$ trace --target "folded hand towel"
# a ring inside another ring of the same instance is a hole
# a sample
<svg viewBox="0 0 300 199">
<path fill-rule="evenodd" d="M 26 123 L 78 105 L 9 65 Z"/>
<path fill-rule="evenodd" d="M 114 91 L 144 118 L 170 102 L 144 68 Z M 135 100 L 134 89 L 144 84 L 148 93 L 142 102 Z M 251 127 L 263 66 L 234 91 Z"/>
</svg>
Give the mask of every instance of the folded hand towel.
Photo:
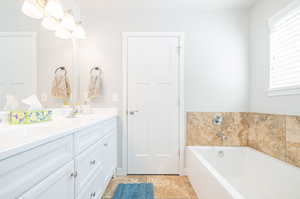
<svg viewBox="0 0 300 199">
<path fill-rule="evenodd" d="M 52 88 L 52 95 L 57 98 L 64 99 L 69 99 L 71 95 L 71 89 L 69 80 L 67 76 L 66 70 L 64 69 L 63 69 L 60 71 L 55 72 L 55 75 Z"/>
</svg>

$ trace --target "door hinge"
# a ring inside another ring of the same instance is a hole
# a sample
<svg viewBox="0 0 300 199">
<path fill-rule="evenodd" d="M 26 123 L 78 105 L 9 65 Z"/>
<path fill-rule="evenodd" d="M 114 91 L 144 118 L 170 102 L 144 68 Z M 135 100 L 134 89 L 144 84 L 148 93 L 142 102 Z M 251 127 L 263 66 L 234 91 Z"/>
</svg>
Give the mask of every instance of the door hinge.
<svg viewBox="0 0 300 199">
<path fill-rule="evenodd" d="M 76 171 L 73 172 L 73 174 L 72 172 L 70 176 L 76 178 L 78 176 L 78 172 Z"/>
<path fill-rule="evenodd" d="M 178 46 L 177 49 L 179 55 L 181 51 L 181 46 Z"/>
</svg>

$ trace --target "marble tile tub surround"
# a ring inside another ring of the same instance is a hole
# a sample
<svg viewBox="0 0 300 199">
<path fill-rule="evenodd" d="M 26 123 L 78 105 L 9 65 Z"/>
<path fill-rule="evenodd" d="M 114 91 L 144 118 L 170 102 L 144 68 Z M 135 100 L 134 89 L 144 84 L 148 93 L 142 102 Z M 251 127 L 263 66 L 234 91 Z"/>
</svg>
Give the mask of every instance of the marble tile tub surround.
<svg viewBox="0 0 300 199">
<path fill-rule="evenodd" d="M 224 112 L 220 113 L 210 112 L 191 112 L 187 114 L 187 145 L 190 146 L 247 146 L 247 138 L 249 126 L 247 120 L 247 113 L 234 113 Z M 214 125 L 212 121 L 215 116 L 221 115 L 225 118 L 222 125 Z M 221 132 L 228 138 L 223 140 L 216 134 Z"/>
<path fill-rule="evenodd" d="M 273 114 L 251 113 L 231 113 L 227 112 L 223 113 L 199 112 L 191 112 L 187 114 L 187 146 L 248 146 L 273 157 L 289 163 L 300 168 L 300 116 L 277 115 Z M 222 125 L 218 126 L 213 125 L 212 120 L 215 115 L 220 115 L 224 116 L 224 122 Z M 215 135 L 219 132 L 223 132 L 227 137 L 227 139 L 223 140 Z"/>
</svg>

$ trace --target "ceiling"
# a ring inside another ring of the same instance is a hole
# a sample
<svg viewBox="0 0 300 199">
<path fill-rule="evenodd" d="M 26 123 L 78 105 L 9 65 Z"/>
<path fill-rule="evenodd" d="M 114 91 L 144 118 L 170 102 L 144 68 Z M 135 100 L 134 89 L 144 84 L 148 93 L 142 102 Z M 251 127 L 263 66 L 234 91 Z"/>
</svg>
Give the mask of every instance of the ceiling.
<svg viewBox="0 0 300 199">
<path fill-rule="evenodd" d="M 151 8 L 178 8 L 191 7 L 199 9 L 219 9 L 242 8 L 250 8 L 257 0 L 98 0 L 93 2 L 85 0 L 75 0 L 79 1 L 80 5 L 86 7 L 92 7 L 94 8 L 99 6 L 104 7 L 108 6 L 113 7 L 139 7 L 146 8 L 144 7 Z"/>
</svg>

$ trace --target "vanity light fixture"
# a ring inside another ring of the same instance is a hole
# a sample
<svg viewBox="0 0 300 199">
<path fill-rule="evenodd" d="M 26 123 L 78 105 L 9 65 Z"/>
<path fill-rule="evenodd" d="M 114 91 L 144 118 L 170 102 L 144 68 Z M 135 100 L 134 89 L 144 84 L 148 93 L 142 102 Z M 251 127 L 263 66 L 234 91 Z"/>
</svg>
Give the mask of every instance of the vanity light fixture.
<svg viewBox="0 0 300 199">
<path fill-rule="evenodd" d="M 64 11 L 62 6 L 59 0 L 47 0 L 47 3 L 45 7 L 45 11 L 47 15 L 60 19 L 64 17 Z"/>
<path fill-rule="evenodd" d="M 55 31 L 59 28 L 60 24 L 60 20 L 57 19 L 51 16 L 48 16 L 44 18 L 42 22 L 42 26 L 46 29 L 50 30 L 51 31 Z"/>
<path fill-rule="evenodd" d="M 35 19 L 39 19 L 43 18 L 44 14 L 44 7 L 46 2 L 42 0 L 25 0 L 22 6 L 22 11 L 25 15 Z"/>
<path fill-rule="evenodd" d="M 39 19 L 43 18 L 42 22 L 42 26 L 46 29 L 51 31 L 55 31 L 55 36 L 62 39 L 86 39 L 86 33 L 82 26 L 82 22 L 76 23 L 73 15 L 72 14 L 72 10 L 67 10 L 69 11 L 64 12 L 63 7 L 59 0 L 24 0 L 22 8 L 22 12 L 26 15 L 32 18 Z"/>
<path fill-rule="evenodd" d="M 67 10 L 69 11 L 66 11 L 63 18 L 62 17 L 61 25 L 67 29 L 71 31 L 74 31 L 76 26 L 75 20 L 71 12 L 71 10 Z"/>
<path fill-rule="evenodd" d="M 60 27 L 60 28 L 56 30 L 55 35 L 57 37 L 61 39 L 71 39 L 72 37 L 72 35 L 70 31 L 63 27 Z"/>
<path fill-rule="evenodd" d="M 86 33 L 83 27 L 82 26 L 82 22 L 78 22 L 75 27 L 74 31 L 72 33 L 72 37 L 76 39 L 86 39 Z"/>
</svg>

